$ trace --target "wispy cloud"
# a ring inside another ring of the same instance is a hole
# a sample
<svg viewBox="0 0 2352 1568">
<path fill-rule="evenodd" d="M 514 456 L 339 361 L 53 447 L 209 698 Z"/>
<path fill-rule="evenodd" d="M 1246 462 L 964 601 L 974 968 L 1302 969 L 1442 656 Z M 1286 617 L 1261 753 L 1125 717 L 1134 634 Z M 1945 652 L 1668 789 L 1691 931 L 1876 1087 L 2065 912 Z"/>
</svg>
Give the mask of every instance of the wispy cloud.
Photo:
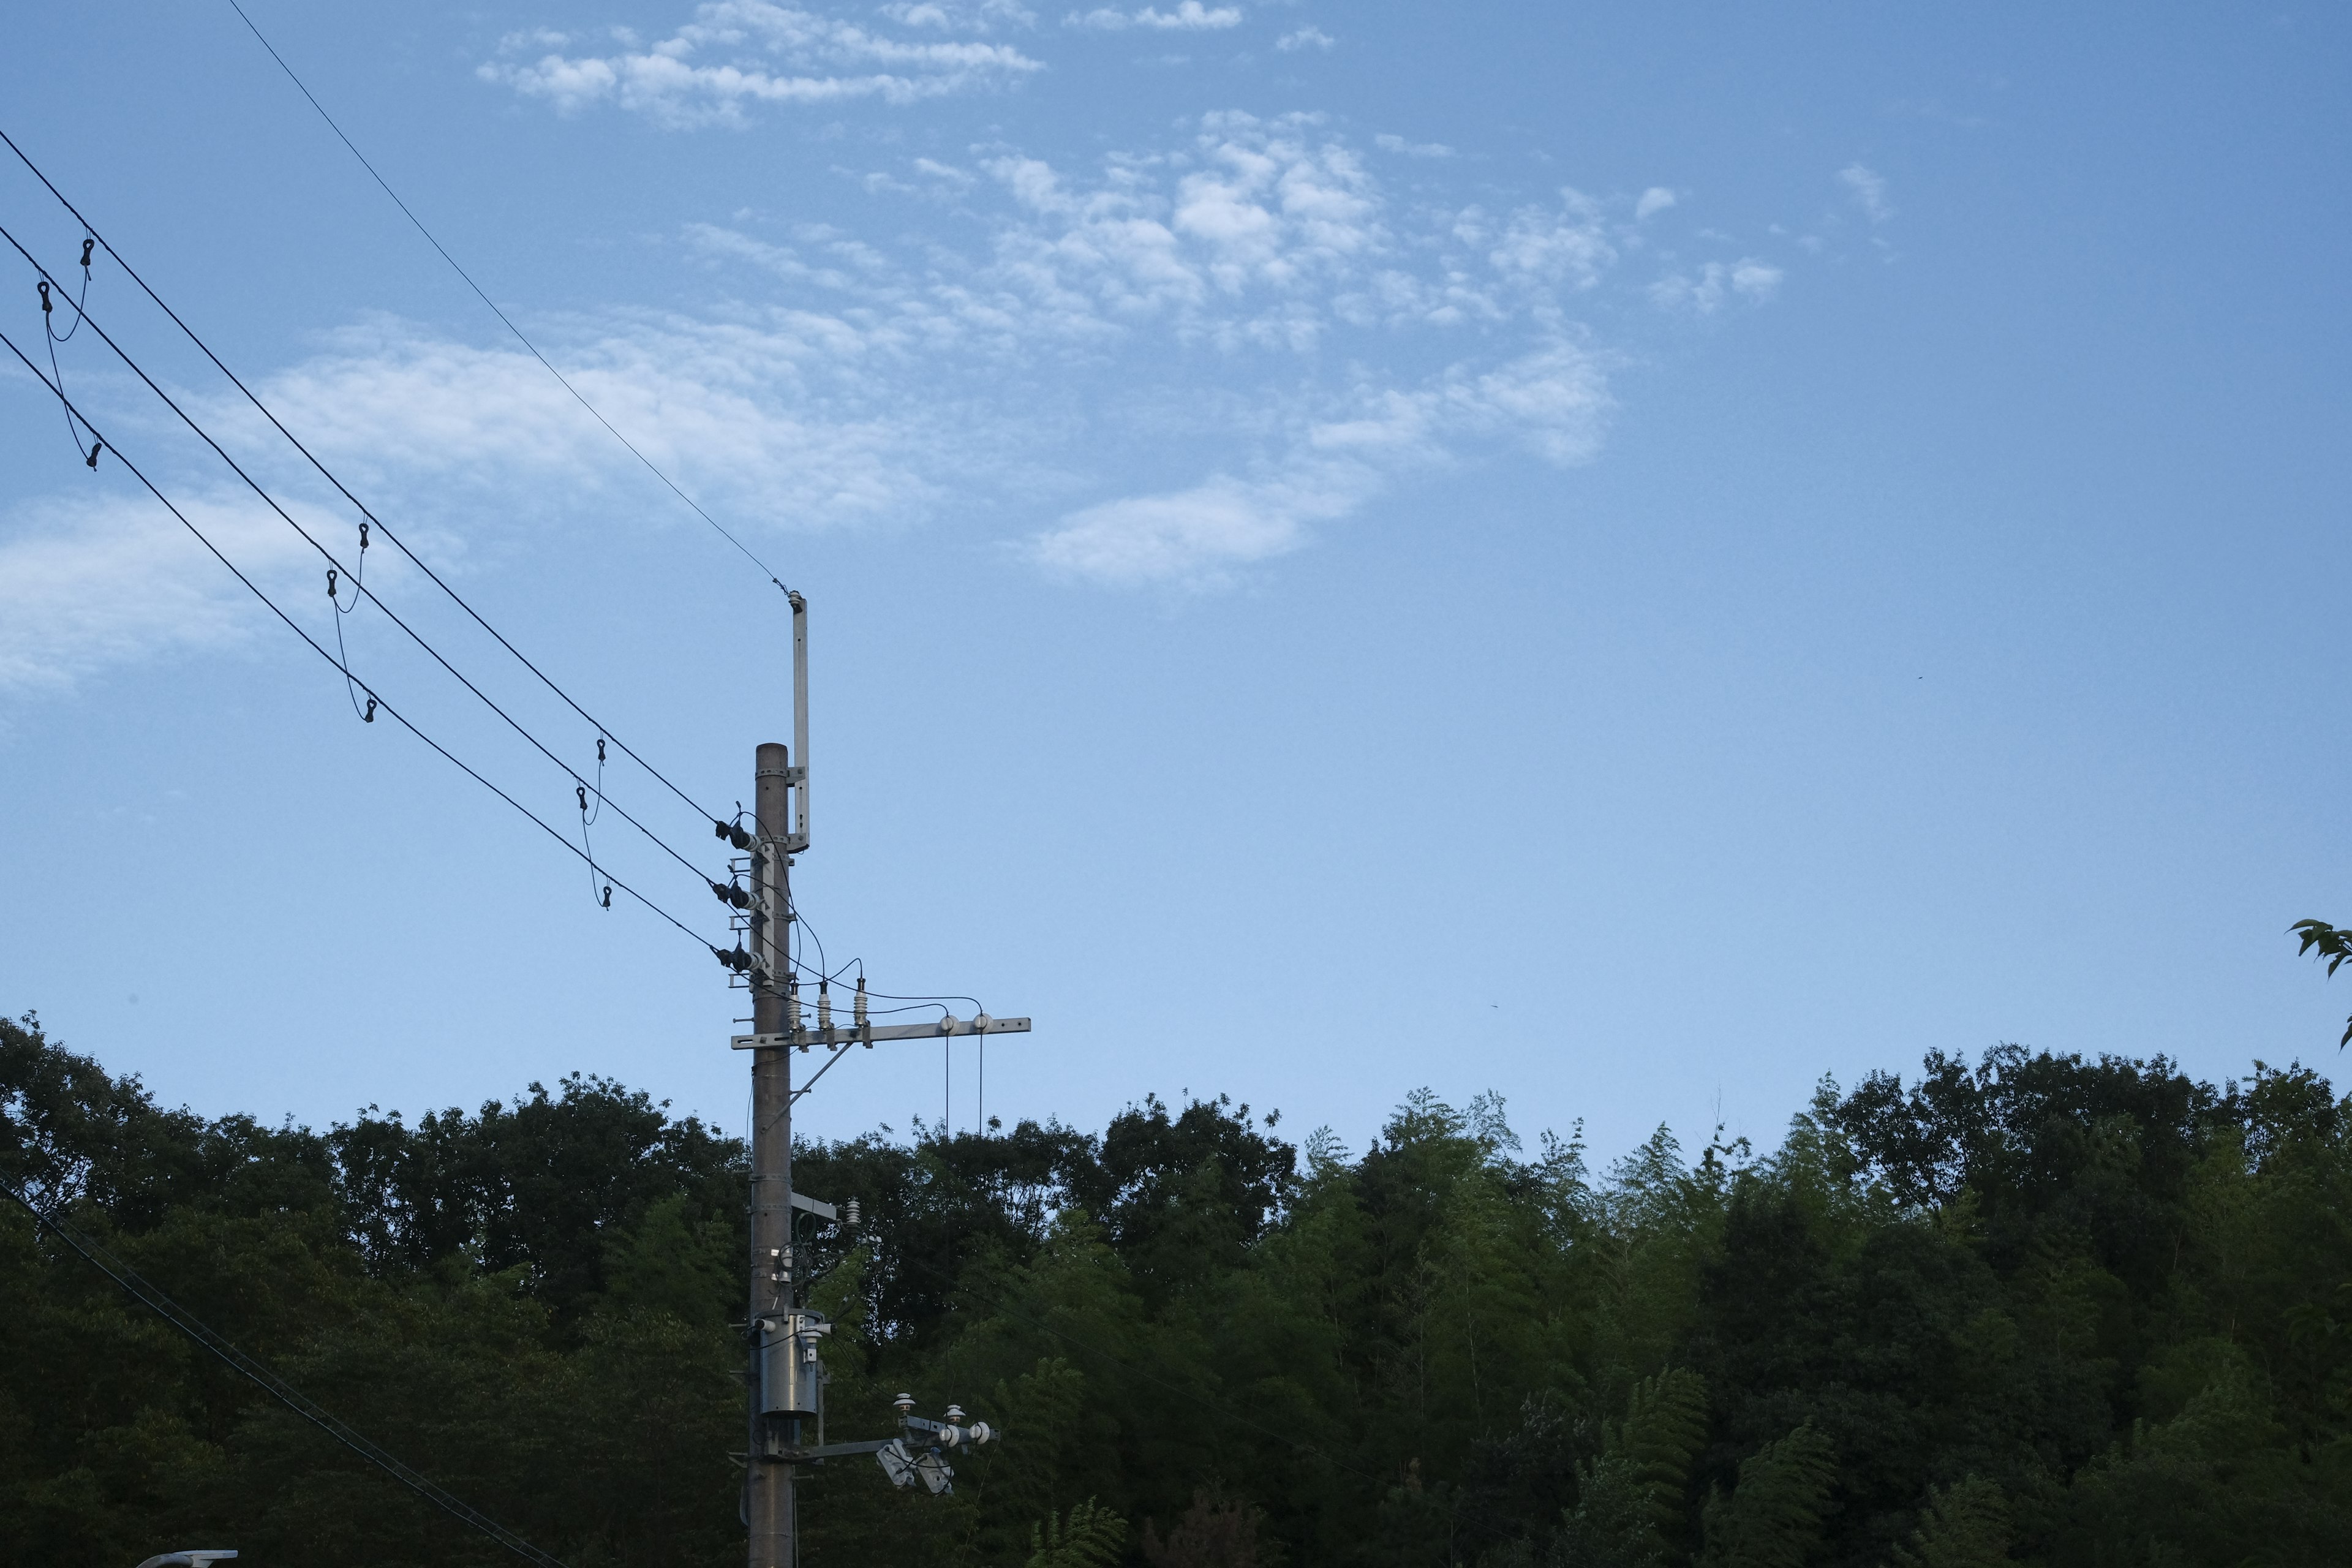
<svg viewBox="0 0 2352 1568">
<path fill-rule="evenodd" d="M 1693 271 L 1672 273 L 1653 282 L 1648 290 L 1653 300 L 1662 308 L 1704 315 L 1713 314 L 1735 298 L 1758 304 L 1771 298 L 1783 279 L 1783 270 L 1752 257 L 1734 262 L 1706 262 Z"/>
<path fill-rule="evenodd" d="M 1307 25 L 1278 37 L 1275 45 L 1279 51 L 1293 52 L 1310 48 L 1327 52 L 1336 46 L 1337 39 L 1316 26 Z"/>
<path fill-rule="evenodd" d="M 1443 143 L 1414 143 L 1399 135 L 1384 133 L 1374 137 L 1375 145 L 1384 151 L 1417 157 L 1444 159 L 1453 157 L 1455 150 Z"/>
<path fill-rule="evenodd" d="M 683 226 L 672 241 L 682 262 L 707 274 L 695 310 L 610 309 L 527 323 L 550 357 L 646 454 L 721 514 L 795 528 L 903 526 L 953 513 L 1054 575 L 1112 585 L 1213 586 L 1297 550 L 1402 487 L 1512 452 L 1560 468 L 1591 461 L 1603 443 L 1622 348 L 1594 341 L 1577 316 L 1613 289 L 1699 316 L 1770 298 L 1782 273 L 1759 256 L 1649 273 L 1675 221 L 1646 196 L 1594 197 L 1569 188 L 1495 204 L 1447 203 L 1425 183 L 1451 167 L 1430 164 L 1409 196 L 1390 186 L 1376 151 L 1317 117 L 1215 113 L 1164 141 L 1076 162 L 997 143 L 894 162 L 850 183 L 874 205 L 871 223 L 767 224 L 747 216 Z M 317 341 L 301 361 L 250 379 L 355 489 L 450 559 L 488 563 L 553 521 L 606 514 L 646 482 L 632 459 L 524 353 L 371 317 Z M 60 500 L 0 520 L 0 681 L 64 683 L 108 664 L 235 640 L 234 584 L 152 548 L 153 511 Z M 289 531 L 215 489 L 212 468 L 184 454 L 158 461 L 158 477 L 198 502 L 264 571 L 310 572 Z M 261 450 L 266 432 L 235 402 L 196 391 L 194 406 L 239 451 Z"/>
<path fill-rule="evenodd" d="M 1637 221 L 1642 221 L 1675 206 L 1678 199 L 1675 192 L 1665 187 L 1654 186 L 1645 189 L 1636 202 L 1634 216 Z"/>
<path fill-rule="evenodd" d="M 1044 68 L 1013 46 L 967 39 L 890 37 L 834 16 L 761 0 L 711 0 L 670 37 L 645 48 L 627 44 L 616 54 L 575 56 L 551 51 L 531 61 L 496 60 L 478 67 L 478 75 L 571 113 L 608 102 L 675 128 L 740 121 L 747 103 L 832 103 L 868 98 L 900 104 L 970 90 L 1009 86 Z M 884 10 L 898 25 L 923 32 L 965 28 L 984 32 L 992 22 L 1030 16 L 1015 7 L 919 4 Z M 510 53 L 532 47 L 530 35 L 509 37 Z"/>
<path fill-rule="evenodd" d="M 1198 588 L 1223 585 L 1234 571 L 1302 547 L 1315 524 L 1346 518 L 1409 474 L 1455 462 L 1461 442 L 1509 438 L 1562 467 L 1588 461 L 1596 453 L 1611 400 L 1601 363 L 1580 346 L 1563 340 L 1482 374 L 1457 364 L 1411 391 L 1391 389 L 1364 394 L 1351 415 L 1305 423 L 1279 456 L 1241 475 L 1221 473 L 1180 490 L 1118 498 L 1076 509 L 1027 541 L 1026 552 L 1041 566 L 1064 575 L 1122 586 L 1159 582 Z"/>
<path fill-rule="evenodd" d="M 1184 31 L 1224 29 L 1238 26 L 1244 18 L 1241 9 L 1232 6 L 1207 7 L 1199 0 L 1181 0 L 1181 4 L 1167 12 L 1150 5 L 1130 12 L 1104 6 L 1082 13 L 1071 12 L 1065 18 L 1065 26 L 1094 31 L 1117 31 L 1133 28 L 1160 31 Z"/>
<path fill-rule="evenodd" d="M 1887 198 L 1887 183 L 1884 177 L 1857 161 L 1840 171 L 1837 177 L 1850 197 L 1874 225 L 1884 223 L 1894 215 L 1895 210 Z"/>
<path fill-rule="evenodd" d="M 267 612 L 203 550 L 202 545 L 145 492 L 121 488 L 91 495 L 53 498 L 10 515 L 0 546 L 0 689 L 57 691 L 109 667 L 238 645 L 262 627 Z M 206 489 L 183 498 L 181 510 L 262 585 L 292 600 L 297 576 L 309 580 L 313 554 L 293 531 L 247 493 Z"/>
</svg>

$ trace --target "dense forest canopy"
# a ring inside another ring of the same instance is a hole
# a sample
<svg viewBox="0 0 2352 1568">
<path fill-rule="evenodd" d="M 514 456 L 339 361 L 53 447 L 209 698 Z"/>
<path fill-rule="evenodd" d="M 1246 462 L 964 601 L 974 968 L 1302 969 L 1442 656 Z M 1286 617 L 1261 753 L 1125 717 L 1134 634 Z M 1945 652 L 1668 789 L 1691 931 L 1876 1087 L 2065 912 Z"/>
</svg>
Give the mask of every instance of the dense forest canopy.
<svg viewBox="0 0 2352 1568">
<path fill-rule="evenodd" d="M 803 1563 L 1244 1565 L 2222 1564 L 2352 1563 L 2352 1107 L 2298 1066 L 2214 1088 L 2161 1058 L 2091 1060 L 1999 1046 L 1975 1065 L 1932 1054 L 1917 1077 L 1823 1086 L 1769 1155 L 1717 1140 L 1690 1158 L 1665 1131 L 1598 1171 L 1575 1136 L 1521 1143 L 1498 1102 L 1409 1095 L 1370 1149 L 1278 1137 L 1276 1118 L 1223 1100 L 1134 1105 L 1097 1134 L 1054 1123 L 801 1146 L 795 1185 L 828 1199 L 861 1198 L 865 1224 L 823 1233 L 831 1438 L 887 1435 L 898 1390 L 1000 1423 L 1007 1440 L 961 1458 L 952 1497 L 894 1492 L 869 1460 L 803 1472 Z M 53 1041 L 32 1016 L 0 1026 L 0 1173 L 373 1439 L 578 1568 L 739 1563 L 745 1165 L 741 1143 L 615 1082 L 577 1076 L 471 1113 L 362 1114 L 322 1131 L 174 1110 Z M 234 1544 L 257 1564 L 489 1564 L 501 1553 L 341 1449 L 149 1312 L 13 1203 L 0 1210 L 0 1568 L 134 1562 L 172 1545 Z"/>
</svg>

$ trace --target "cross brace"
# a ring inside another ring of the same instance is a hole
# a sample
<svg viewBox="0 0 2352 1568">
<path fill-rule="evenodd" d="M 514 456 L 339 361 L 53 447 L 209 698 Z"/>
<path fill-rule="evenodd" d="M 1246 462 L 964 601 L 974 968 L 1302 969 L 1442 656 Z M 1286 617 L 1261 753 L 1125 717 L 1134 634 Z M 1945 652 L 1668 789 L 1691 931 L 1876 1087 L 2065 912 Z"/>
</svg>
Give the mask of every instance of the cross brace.
<svg viewBox="0 0 2352 1568">
<path fill-rule="evenodd" d="M 996 1018 L 983 1015 L 969 1019 L 946 1018 L 921 1024 L 802 1029 L 730 1037 L 731 1048 L 740 1050 L 824 1045 L 833 1047 L 895 1040 L 1030 1032 L 1031 1021 L 1028 1017 Z"/>
</svg>

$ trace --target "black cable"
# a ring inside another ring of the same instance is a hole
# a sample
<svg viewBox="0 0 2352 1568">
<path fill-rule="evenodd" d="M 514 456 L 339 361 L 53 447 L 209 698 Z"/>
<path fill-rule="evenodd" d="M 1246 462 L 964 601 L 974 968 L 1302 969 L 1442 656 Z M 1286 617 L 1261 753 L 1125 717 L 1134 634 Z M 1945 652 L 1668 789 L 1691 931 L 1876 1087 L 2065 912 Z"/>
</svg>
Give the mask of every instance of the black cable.
<svg viewBox="0 0 2352 1568">
<path fill-rule="evenodd" d="M 128 471 L 260 601 L 322 658 L 341 670 L 331 655 L 225 555 L 128 458 L 100 435 L 97 437 L 114 452 Z M 359 689 L 410 733 L 531 821 L 569 853 L 586 858 L 566 837 L 425 733 L 361 679 Z M 701 946 L 715 952 L 701 935 L 616 877 L 612 883 Z M 2 330 L 0 342 L 88 427 L 90 424 L 86 415 L 68 400 L 62 391 L 38 376 L 37 368 Z"/>
<path fill-rule="evenodd" d="M 363 522 L 360 531 L 360 553 L 354 578 L 355 586 L 351 605 L 347 609 L 336 595 L 331 593 L 331 599 L 335 610 L 334 625 L 338 642 L 338 658 L 344 669 L 347 695 L 355 714 L 365 722 L 373 722 L 373 709 L 362 712 L 348 666 L 348 654 L 343 624 L 344 618 L 357 608 L 360 602 L 368 542 L 368 526 Z"/>
<path fill-rule="evenodd" d="M 282 508 L 201 425 L 196 422 L 92 318 L 85 317 L 104 343 L 270 508 L 327 561 L 335 573 L 344 570 L 335 556 Z M 374 593 L 355 581 L 354 587 L 475 697 L 583 788 L 588 781 L 556 754 L 464 675 Z M 704 871 L 615 803 L 616 814 L 702 881 L 708 882 Z M 46 278 L 46 270 L 5 226 L 0 226 L 0 236 Z"/>
<path fill-rule="evenodd" d="M 51 289 L 46 284 L 38 290 L 41 299 L 44 328 L 54 375 L 58 385 L 62 386 L 62 372 L 57 351 L 58 344 L 68 341 L 77 333 L 84 317 L 84 307 L 91 277 L 88 262 L 89 246 L 86 241 L 84 249 L 83 283 L 80 297 L 74 300 L 76 321 L 65 334 L 58 334 L 54 331 Z M 72 414 L 67 413 L 69 438 L 79 457 L 82 455 L 79 436 Z M 92 452 L 90 467 L 96 468 Z"/>
<path fill-rule="evenodd" d="M 613 739 L 622 751 L 704 819 L 713 816 L 590 714 L 499 632 L 386 525 L 303 445 L 155 291 L 2 130 L 0 138 L 27 168 L 139 287 L 240 392 L 330 483 L 486 632 L 603 736 Z"/>
<path fill-rule="evenodd" d="M 771 568 L 689 496 L 613 425 L 557 370 L 429 231 L 345 133 L 236 0 L 228 3 L 298 89 L 407 219 L 527 350 L 584 409 L 684 503 L 723 537 L 783 592 L 790 592 Z"/>
<path fill-rule="evenodd" d="M 39 1206 L 12 1184 L 0 1183 L 9 1196 L 85 1259 L 182 1332 L 294 1412 L 436 1506 L 541 1568 L 567 1568 L 564 1563 L 451 1494 L 332 1415 L 189 1313 L 134 1270 Z"/>
</svg>

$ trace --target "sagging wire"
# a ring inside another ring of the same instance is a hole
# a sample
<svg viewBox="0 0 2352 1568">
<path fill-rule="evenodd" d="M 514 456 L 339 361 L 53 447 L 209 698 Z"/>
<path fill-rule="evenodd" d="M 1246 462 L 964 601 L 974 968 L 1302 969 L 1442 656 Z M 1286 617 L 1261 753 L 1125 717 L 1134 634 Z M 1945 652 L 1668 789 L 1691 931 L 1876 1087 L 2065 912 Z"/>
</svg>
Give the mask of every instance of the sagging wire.
<svg viewBox="0 0 2352 1568">
<path fill-rule="evenodd" d="M 590 828 L 600 815 L 604 797 L 601 791 L 601 782 L 605 755 L 605 741 L 601 736 L 597 742 L 597 800 L 593 814 L 589 803 L 590 787 L 583 784 L 574 787 L 580 813 L 583 858 L 590 871 L 592 901 L 597 900 L 598 885 L 603 879 L 595 861 L 590 838 Z M 611 908 L 612 887 L 607 882 L 602 889 L 601 907 L 608 911 Z"/>
<path fill-rule="evenodd" d="M 62 374 L 56 345 L 72 339 L 86 318 L 84 308 L 92 277 L 92 252 L 97 242 L 94 235 L 86 235 L 79 263 L 83 277 L 79 298 L 73 300 L 76 320 L 64 334 L 58 333 L 53 326 L 54 302 L 51 296 L 52 282 L 45 277 L 37 285 L 43 318 L 43 325 L 57 385 L 62 388 Z M 103 445 L 91 431 L 93 442 L 86 457 L 81 450 L 80 434 L 69 405 L 65 408 L 70 442 L 88 468 L 94 471 Z"/>
<path fill-rule="evenodd" d="M 0 146 L 5 146 L 109 255 L 135 286 L 144 293 L 248 402 L 325 479 L 459 608 L 581 718 L 610 735 L 575 700 L 476 611 L 423 557 L 408 548 L 397 533 L 367 508 L 278 417 L 170 306 L 8 135 L 0 129 Z M 698 816 L 707 816 L 709 812 L 616 735 L 612 742 Z"/>
<path fill-rule="evenodd" d="M 351 605 L 347 606 L 341 602 L 338 582 L 340 569 L 331 565 L 327 569 L 327 589 L 336 613 L 334 622 L 338 644 L 338 660 L 345 678 L 347 692 L 354 711 L 364 722 L 373 723 L 377 704 L 370 696 L 362 711 L 359 692 L 349 671 L 342 618 L 356 610 L 364 592 L 363 581 L 364 564 L 370 542 L 368 522 L 363 521 L 358 528 L 359 554 L 352 575 L 353 588 Z"/>
<path fill-rule="evenodd" d="M 337 564 L 331 552 L 306 529 L 236 460 L 212 434 L 198 423 L 91 317 L 93 329 L 110 350 L 191 431 L 196 435 L 256 496 L 331 565 Z M 585 784 L 586 777 L 563 761 L 450 662 L 375 593 L 358 586 L 356 592 L 376 605 L 396 627 L 410 638 L 444 670 L 551 763 L 580 784 Z M 616 814 L 699 879 L 704 873 L 696 866 L 615 802 Z M 16 251 L 34 269 L 47 279 L 47 270 L 4 225 L 0 225 L 0 239 Z M 92 428 L 86 416 L 75 411 L 83 426 Z M 52 387 L 63 400 L 62 387 Z M 614 884 L 628 891 L 626 884 Z"/>
<path fill-rule="evenodd" d="M 221 551 L 136 465 L 115 449 L 126 470 L 272 614 L 325 661 L 334 665 L 334 657 Z M 572 855 L 582 852 L 558 829 L 424 731 L 388 701 L 383 701 L 383 710 L 425 745 L 507 804 Z M 709 947 L 702 935 L 629 884 L 614 878 L 612 884 L 700 946 Z M 90 426 L 87 415 L 70 404 L 62 388 L 39 376 L 36 363 L 1 330 L 0 343 L 47 390 L 61 400 L 85 426 Z"/>
</svg>

